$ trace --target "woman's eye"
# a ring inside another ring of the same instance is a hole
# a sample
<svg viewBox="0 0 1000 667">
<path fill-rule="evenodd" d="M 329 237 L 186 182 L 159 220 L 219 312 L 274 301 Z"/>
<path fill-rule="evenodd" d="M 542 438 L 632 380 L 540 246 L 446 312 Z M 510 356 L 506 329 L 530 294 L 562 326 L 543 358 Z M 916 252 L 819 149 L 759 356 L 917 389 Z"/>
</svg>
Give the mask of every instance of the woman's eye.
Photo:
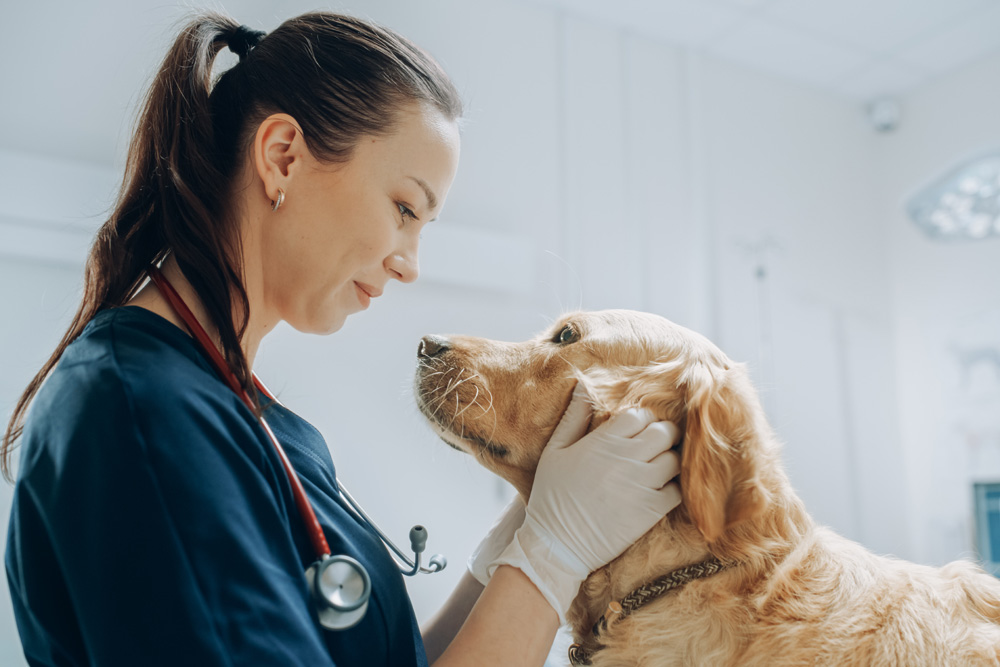
<svg viewBox="0 0 1000 667">
<path fill-rule="evenodd" d="M 557 333 L 553 340 L 554 343 L 565 344 L 573 343 L 579 340 L 580 335 L 572 326 L 567 324 Z"/>
<path fill-rule="evenodd" d="M 404 220 L 409 219 L 415 219 L 416 217 L 412 210 L 411 210 L 402 203 L 397 203 L 398 209 Z"/>
</svg>

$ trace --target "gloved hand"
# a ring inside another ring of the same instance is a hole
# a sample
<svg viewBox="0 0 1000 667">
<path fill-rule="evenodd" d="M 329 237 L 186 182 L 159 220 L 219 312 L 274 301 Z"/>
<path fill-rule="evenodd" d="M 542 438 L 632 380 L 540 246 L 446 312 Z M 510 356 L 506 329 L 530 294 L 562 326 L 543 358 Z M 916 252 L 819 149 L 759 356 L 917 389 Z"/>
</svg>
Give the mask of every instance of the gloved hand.
<svg viewBox="0 0 1000 667">
<path fill-rule="evenodd" d="M 512 541 L 515 531 L 522 525 L 525 515 L 525 504 L 518 493 L 513 498 L 501 513 L 487 534 L 474 551 L 468 561 L 468 568 L 471 574 L 484 586 L 488 583 L 490 576 L 488 566 L 497 559 Z"/>
<path fill-rule="evenodd" d="M 669 481 L 679 473 L 679 456 L 670 449 L 679 439 L 679 429 L 671 422 L 657 422 L 650 410 L 630 409 L 618 414 L 585 436 L 593 408 L 584 387 L 578 383 L 569 406 L 540 457 L 524 521 L 508 547 L 489 566 L 490 575 L 503 563 L 521 569 L 558 613 L 560 622 L 565 624 L 565 615 L 587 575 L 612 561 L 682 501 L 678 483 Z"/>
</svg>

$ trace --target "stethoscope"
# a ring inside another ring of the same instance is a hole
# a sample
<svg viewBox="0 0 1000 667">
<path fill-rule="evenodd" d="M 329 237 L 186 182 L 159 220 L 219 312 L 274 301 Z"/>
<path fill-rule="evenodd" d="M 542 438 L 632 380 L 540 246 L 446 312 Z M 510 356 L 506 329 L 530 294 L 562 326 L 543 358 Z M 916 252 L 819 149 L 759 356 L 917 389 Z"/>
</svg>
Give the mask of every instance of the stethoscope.
<svg viewBox="0 0 1000 667">
<path fill-rule="evenodd" d="M 261 415 L 259 422 L 279 456 L 291 487 L 297 508 L 304 522 L 317 559 L 304 571 L 311 596 L 321 626 L 333 630 L 347 629 L 357 624 L 365 615 L 371 593 L 371 579 L 365 567 L 358 560 L 346 555 L 332 555 L 325 536 L 301 483 L 285 452 L 265 419 Z M 414 558 L 410 559 L 380 530 L 338 480 L 339 503 L 365 525 L 372 529 L 387 547 L 403 575 L 412 576 L 419 572 L 432 573 L 442 571 L 448 563 L 443 555 L 434 555 L 429 562 L 429 567 L 421 567 L 421 556 L 426 547 L 427 531 L 422 525 L 413 526 L 409 535 Z M 216 347 L 181 297 L 157 267 L 149 266 L 147 274 L 191 332 L 218 372 L 230 387 L 252 411 L 253 403 Z M 273 402 L 278 401 L 251 370 L 254 385 Z"/>
</svg>

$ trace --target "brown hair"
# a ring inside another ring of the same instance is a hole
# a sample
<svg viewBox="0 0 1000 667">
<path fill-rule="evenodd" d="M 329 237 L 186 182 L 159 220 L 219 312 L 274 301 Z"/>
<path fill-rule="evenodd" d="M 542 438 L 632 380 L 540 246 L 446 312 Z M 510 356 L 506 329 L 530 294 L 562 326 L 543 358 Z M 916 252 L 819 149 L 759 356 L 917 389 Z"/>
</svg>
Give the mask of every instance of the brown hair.
<svg viewBox="0 0 1000 667">
<path fill-rule="evenodd" d="M 126 303 L 144 283 L 146 268 L 173 253 L 184 275 L 197 292 L 220 334 L 223 355 L 250 396 L 254 396 L 250 371 L 240 343 L 247 326 L 249 305 L 243 281 L 238 223 L 228 209 L 235 177 L 248 153 L 259 123 L 272 113 L 286 112 L 299 122 L 307 146 L 317 159 L 332 163 L 347 161 L 361 135 L 384 135 L 393 131 L 399 110 L 411 102 L 429 103 L 452 121 L 462 116 L 461 99 L 448 77 L 429 55 L 395 32 L 354 17 L 317 11 L 290 19 L 260 40 L 232 19 L 213 11 L 192 17 L 175 40 L 148 91 L 129 146 L 123 183 L 112 213 L 99 230 L 86 260 L 84 296 L 71 324 L 56 349 L 20 397 L 0 444 L 0 469 L 10 481 L 10 453 L 23 428 L 28 405 L 65 350 L 99 311 Z M 212 65 L 219 51 L 230 43 L 241 61 L 212 83 Z M 234 305 L 239 306 L 240 323 L 233 322 Z"/>
</svg>

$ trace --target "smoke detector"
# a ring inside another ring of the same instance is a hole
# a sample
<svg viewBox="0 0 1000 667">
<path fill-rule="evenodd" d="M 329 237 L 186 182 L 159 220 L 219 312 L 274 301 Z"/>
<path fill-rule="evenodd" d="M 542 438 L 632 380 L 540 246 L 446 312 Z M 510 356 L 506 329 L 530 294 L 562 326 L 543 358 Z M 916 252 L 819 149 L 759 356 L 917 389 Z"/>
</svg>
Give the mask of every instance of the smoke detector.
<svg viewBox="0 0 1000 667">
<path fill-rule="evenodd" d="M 873 128 L 880 133 L 888 133 L 892 132 L 898 128 L 902 113 L 902 109 L 900 104 L 897 100 L 890 98 L 881 98 L 870 103 L 866 108 L 867 116 Z"/>
</svg>

